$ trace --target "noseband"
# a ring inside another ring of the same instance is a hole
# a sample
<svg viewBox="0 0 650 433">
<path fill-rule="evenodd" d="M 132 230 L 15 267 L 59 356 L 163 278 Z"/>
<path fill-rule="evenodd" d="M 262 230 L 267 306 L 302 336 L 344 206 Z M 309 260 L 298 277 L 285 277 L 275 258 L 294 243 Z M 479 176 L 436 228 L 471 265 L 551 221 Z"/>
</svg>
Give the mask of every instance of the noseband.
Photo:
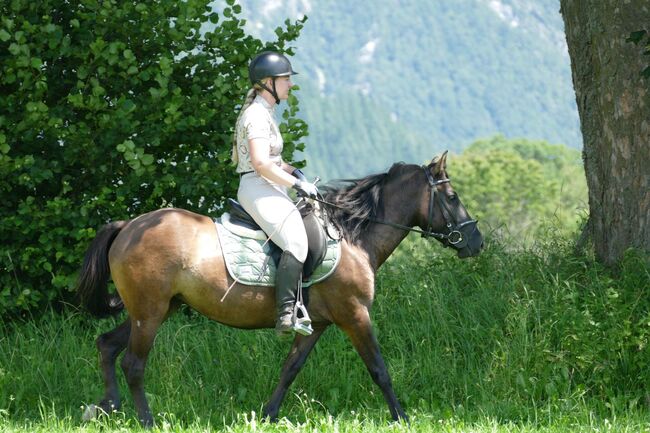
<svg viewBox="0 0 650 433">
<path fill-rule="evenodd" d="M 450 182 L 450 178 L 435 180 L 427 166 L 422 166 L 424 172 L 430 187 L 430 196 L 428 210 L 427 228 L 423 231 L 419 231 L 423 237 L 432 237 L 446 241 L 450 245 L 460 248 L 466 247 L 467 239 L 460 230 L 465 226 L 478 223 L 477 221 L 470 219 L 459 224 L 453 216 L 447 204 L 442 198 L 442 194 L 438 194 L 438 201 L 448 232 L 442 233 L 433 232 L 434 207 L 436 199 L 437 187 L 439 185 Z"/>
</svg>

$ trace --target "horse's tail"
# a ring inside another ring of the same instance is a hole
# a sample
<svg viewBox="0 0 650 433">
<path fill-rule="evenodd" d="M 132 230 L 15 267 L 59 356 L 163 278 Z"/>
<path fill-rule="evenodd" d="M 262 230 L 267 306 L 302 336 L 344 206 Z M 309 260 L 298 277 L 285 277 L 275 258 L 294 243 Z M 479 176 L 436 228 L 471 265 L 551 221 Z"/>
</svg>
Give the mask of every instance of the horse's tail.
<svg viewBox="0 0 650 433">
<path fill-rule="evenodd" d="M 86 252 L 77 284 L 77 292 L 81 304 L 94 316 L 100 318 L 118 314 L 124 307 L 119 295 L 108 293 L 108 281 L 110 274 L 108 259 L 108 253 L 111 245 L 115 238 L 129 221 L 116 221 L 105 225 L 99 232 Z"/>
</svg>

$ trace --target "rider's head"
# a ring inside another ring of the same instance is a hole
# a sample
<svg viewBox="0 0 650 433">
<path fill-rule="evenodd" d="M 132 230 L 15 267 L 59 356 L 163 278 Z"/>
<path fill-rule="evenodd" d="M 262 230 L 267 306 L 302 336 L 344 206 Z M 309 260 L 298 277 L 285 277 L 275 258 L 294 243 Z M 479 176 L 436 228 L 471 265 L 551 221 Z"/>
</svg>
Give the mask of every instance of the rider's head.
<svg viewBox="0 0 650 433">
<path fill-rule="evenodd" d="M 249 78 L 254 87 L 258 87 L 268 92 L 274 99 L 277 105 L 282 100 L 287 99 L 289 90 L 292 86 L 291 80 L 291 76 L 297 74 L 292 68 L 288 59 L 282 54 L 275 52 L 267 51 L 259 54 L 252 60 L 249 66 Z"/>
</svg>

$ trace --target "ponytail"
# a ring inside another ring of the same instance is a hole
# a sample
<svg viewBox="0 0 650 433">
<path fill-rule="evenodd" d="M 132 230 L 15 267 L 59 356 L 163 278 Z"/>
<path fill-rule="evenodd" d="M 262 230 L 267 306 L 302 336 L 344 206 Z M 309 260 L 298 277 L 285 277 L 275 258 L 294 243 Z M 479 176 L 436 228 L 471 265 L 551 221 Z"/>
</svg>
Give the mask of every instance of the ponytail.
<svg viewBox="0 0 650 433">
<path fill-rule="evenodd" d="M 257 95 L 257 86 L 253 86 L 247 93 L 243 104 L 239 112 L 235 126 L 235 130 L 233 136 L 232 145 L 233 143 L 231 159 L 234 165 L 237 165 L 239 160 L 238 156 L 237 143 L 237 134 L 239 129 L 239 125 L 242 115 L 247 108 L 251 105 Z"/>
</svg>

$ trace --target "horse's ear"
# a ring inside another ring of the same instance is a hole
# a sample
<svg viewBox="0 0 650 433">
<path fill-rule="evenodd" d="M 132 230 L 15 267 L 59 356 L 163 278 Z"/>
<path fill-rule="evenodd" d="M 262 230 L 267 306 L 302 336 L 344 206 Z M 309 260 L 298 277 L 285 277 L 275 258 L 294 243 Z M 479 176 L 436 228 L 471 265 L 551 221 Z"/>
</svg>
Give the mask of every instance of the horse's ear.
<svg viewBox="0 0 650 433">
<path fill-rule="evenodd" d="M 443 152 L 441 156 L 435 156 L 432 160 L 430 164 L 430 167 L 432 167 L 434 176 L 439 174 L 441 170 L 445 169 L 446 165 L 446 159 L 448 152 L 447 150 Z"/>
</svg>

